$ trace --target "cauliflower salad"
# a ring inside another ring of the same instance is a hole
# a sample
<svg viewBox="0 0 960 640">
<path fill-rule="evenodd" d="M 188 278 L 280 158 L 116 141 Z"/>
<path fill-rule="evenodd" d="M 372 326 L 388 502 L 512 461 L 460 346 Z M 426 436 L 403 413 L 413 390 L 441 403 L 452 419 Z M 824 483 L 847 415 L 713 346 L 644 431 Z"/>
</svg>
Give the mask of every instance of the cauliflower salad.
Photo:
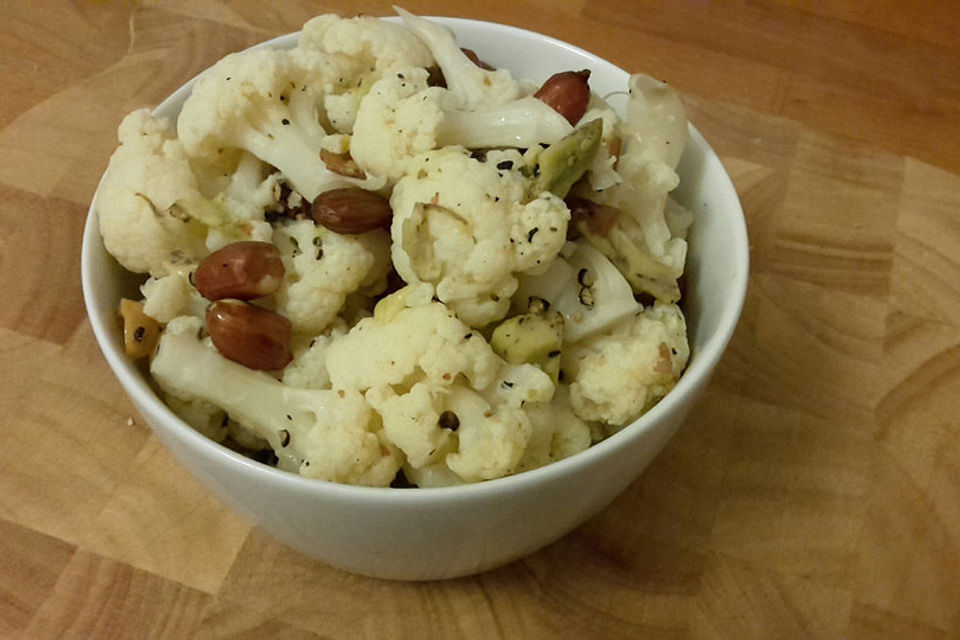
<svg viewBox="0 0 960 640">
<path fill-rule="evenodd" d="M 676 384 L 690 356 L 679 291 L 692 215 L 669 195 L 680 181 L 675 170 L 689 133 L 682 102 L 670 87 L 644 74 L 630 76 L 626 108 L 620 114 L 590 88 L 590 70 L 561 70 L 547 79 L 519 79 L 461 47 L 448 27 L 398 9 L 402 22 L 322 14 L 305 24 L 293 49 L 259 48 L 228 55 L 198 78 L 175 123 L 141 108 L 125 117 L 95 204 L 104 245 L 125 269 L 145 276 L 140 299 L 121 301 L 127 355 L 143 363 L 168 406 L 203 435 L 281 469 L 328 481 L 373 486 L 442 486 L 487 480 L 532 469 L 580 452 L 641 416 Z"/>
</svg>

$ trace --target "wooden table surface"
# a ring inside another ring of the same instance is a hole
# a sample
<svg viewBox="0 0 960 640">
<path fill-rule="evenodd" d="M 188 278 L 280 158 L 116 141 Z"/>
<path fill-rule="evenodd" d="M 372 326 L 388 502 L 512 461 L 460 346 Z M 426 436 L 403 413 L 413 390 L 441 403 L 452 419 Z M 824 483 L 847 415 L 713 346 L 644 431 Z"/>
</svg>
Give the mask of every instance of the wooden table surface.
<svg viewBox="0 0 960 640">
<path fill-rule="evenodd" d="M 238 2 L 81 3 L 8 1 L 0 4 L 0 411 L 0 637 L 569 638 L 943 638 L 960 636 L 960 105 L 960 12 L 953 1 L 910 3 L 893 0 L 737 2 L 602 0 L 488 0 L 483 3 L 405 3 L 415 13 L 463 16 L 509 23 L 568 40 L 632 70 L 650 71 L 683 91 L 692 120 L 719 152 L 742 197 L 752 243 L 752 277 L 741 324 L 702 404 L 651 467 L 609 509 L 558 542 L 526 559 L 477 577 L 437 583 L 390 583 L 339 572 L 282 547 L 221 506 L 175 463 L 135 413 L 98 352 L 85 316 L 79 283 L 80 240 L 89 198 L 115 144 L 115 128 L 126 111 L 153 104 L 220 56 L 298 27 L 318 12 L 389 14 L 389 2 Z"/>
</svg>

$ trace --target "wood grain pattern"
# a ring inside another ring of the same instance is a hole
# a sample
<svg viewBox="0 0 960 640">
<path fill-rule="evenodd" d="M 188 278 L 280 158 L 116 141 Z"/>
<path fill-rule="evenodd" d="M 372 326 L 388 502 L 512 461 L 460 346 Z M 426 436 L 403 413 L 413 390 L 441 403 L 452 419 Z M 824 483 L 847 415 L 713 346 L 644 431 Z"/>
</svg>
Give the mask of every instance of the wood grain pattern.
<svg viewBox="0 0 960 640">
<path fill-rule="evenodd" d="M 31 638 L 754 638 L 948 638 L 960 636 L 960 150 L 960 14 L 949 0 L 907 5 L 893 0 L 815 3 L 804 0 L 737 2 L 598 0 L 492 0 L 481 5 L 408 2 L 411 11 L 500 21 L 560 37 L 631 69 L 650 71 L 682 89 L 692 120 L 720 154 L 740 193 L 751 233 L 752 275 L 742 321 L 701 405 L 643 476 L 601 514 L 563 539 L 524 560 L 479 576 L 440 583 L 392 583 L 345 574 L 282 547 L 225 509 L 182 471 L 140 421 L 103 362 L 85 318 L 79 286 L 79 242 L 88 202 L 114 145 L 119 118 L 134 107 L 152 105 L 222 55 L 296 28 L 318 12 L 390 14 L 386 1 L 66 2 L 6 2 L 0 22 L 0 265 L 0 405 L 4 437 L 0 452 L 0 636 Z"/>
</svg>

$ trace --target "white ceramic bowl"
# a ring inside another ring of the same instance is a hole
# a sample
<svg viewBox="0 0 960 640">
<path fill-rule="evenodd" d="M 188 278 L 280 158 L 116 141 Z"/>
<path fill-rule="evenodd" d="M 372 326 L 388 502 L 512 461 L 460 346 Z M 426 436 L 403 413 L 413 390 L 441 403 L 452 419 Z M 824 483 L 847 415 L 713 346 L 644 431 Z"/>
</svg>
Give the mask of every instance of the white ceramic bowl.
<svg viewBox="0 0 960 640">
<path fill-rule="evenodd" d="M 554 541 L 600 511 L 637 478 L 686 418 L 706 385 L 733 332 L 744 301 L 748 271 L 748 248 L 745 224 L 737 194 L 714 151 L 692 126 L 690 143 L 680 163 L 681 186 L 674 195 L 697 215 L 690 234 L 685 307 L 693 356 L 676 388 L 639 420 L 587 450 L 557 463 L 518 475 L 466 486 L 430 489 L 397 489 L 356 487 L 303 478 L 249 460 L 200 435 L 167 408 L 138 369 L 124 355 L 115 312 L 121 295 L 135 296 L 138 280 L 119 267 L 103 248 L 93 205 L 89 212 L 82 247 L 82 283 L 92 329 L 109 364 L 140 413 L 181 464 L 229 506 L 284 543 L 329 564 L 352 572 L 393 579 L 438 579 L 480 572 L 522 557 Z M 539 34 L 496 24 L 460 19 L 435 18 L 454 29 L 462 46 L 474 49 L 488 63 L 510 69 L 518 77 L 540 82 L 559 70 L 590 68 L 592 88 L 601 94 L 626 90 L 627 72 L 579 48 Z M 176 116 L 193 83 L 182 86 L 155 110 L 159 115 Z M 295 33 L 260 45 L 293 46 Z"/>
</svg>

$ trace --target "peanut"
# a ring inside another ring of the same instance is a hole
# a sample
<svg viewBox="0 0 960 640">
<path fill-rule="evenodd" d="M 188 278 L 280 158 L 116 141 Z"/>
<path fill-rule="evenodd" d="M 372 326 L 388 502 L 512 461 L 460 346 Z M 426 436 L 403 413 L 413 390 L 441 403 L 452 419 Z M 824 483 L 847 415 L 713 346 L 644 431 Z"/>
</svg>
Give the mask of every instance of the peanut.
<svg viewBox="0 0 960 640">
<path fill-rule="evenodd" d="M 350 187 L 326 191 L 318 196 L 312 204 L 312 216 L 317 223 L 335 232 L 345 234 L 357 234 L 389 227 L 392 220 L 392 212 L 388 200 L 377 194 L 357 187 Z"/>
<path fill-rule="evenodd" d="M 427 68 L 428 74 L 427 85 L 433 87 L 438 87 L 447 88 L 446 80 L 440 67 L 435 64 Z M 475 52 L 471 49 L 461 48 L 461 50 L 468 59 L 481 69 L 488 71 L 495 71 L 496 68 L 481 60 Z"/>
<path fill-rule="evenodd" d="M 567 119 L 570 124 L 574 125 L 583 117 L 590 99 L 590 90 L 588 82 L 590 74 L 589 69 L 579 71 L 566 71 L 555 74 L 546 81 L 534 95 Z"/>
<path fill-rule="evenodd" d="M 571 213 L 571 219 L 568 231 L 568 237 L 577 235 L 577 232 L 587 231 L 601 237 L 606 237 L 612 229 L 619 222 L 621 211 L 615 207 L 604 205 L 585 199 L 573 197 L 568 197 L 565 201 Z"/>
<path fill-rule="evenodd" d="M 481 60 L 477 54 L 473 50 L 465 48 L 461 48 L 461 50 L 465 55 L 469 59 L 478 67 L 484 70 L 490 71 L 494 71 L 496 69 L 494 67 Z"/>
<path fill-rule="evenodd" d="M 284 274 L 284 268 L 277 249 L 270 242 L 242 241 L 230 244 L 212 253 L 201 262 L 194 274 L 194 283 L 197 289 L 203 296 L 212 301 L 228 298 L 248 300 L 268 295 L 276 291 Z"/>
<path fill-rule="evenodd" d="M 142 303 L 127 299 L 120 300 L 119 311 L 123 321 L 124 350 L 127 356 L 135 361 L 153 355 L 160 336 L 160 325 L 156 320 L 144 314 Z"/>
<path fill-rule="evenodd" d="M 269 371 L 282 369 L 292 360 L 290 344 L 291 328 L 290 321 L 277 313 L 240 300 L 226 299 L 213 302 L 208 308 L 206 314 L 207 329 L 216 348 L 226 358 L 252 369 Z"/>
</svg>

